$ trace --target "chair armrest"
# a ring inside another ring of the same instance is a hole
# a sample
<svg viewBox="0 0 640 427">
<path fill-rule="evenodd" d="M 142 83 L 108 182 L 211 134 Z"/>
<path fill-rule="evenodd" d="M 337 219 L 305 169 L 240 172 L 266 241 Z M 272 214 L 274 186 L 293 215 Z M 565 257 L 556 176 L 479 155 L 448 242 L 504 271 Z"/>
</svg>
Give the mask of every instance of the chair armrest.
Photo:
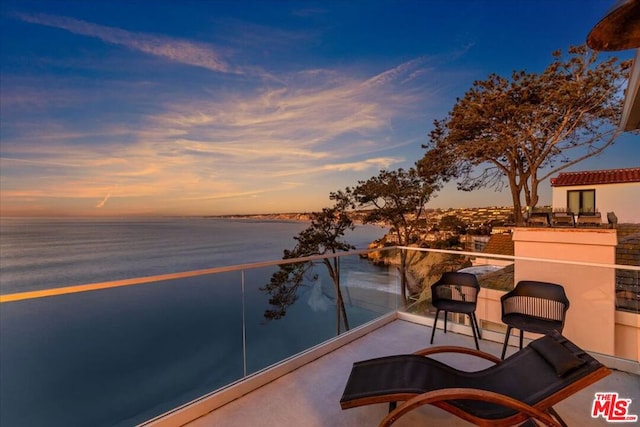
<svg viewBox="0 0 640 427">
<path fill-rule="evenodd" d="M 446 403 L 446 401 L 451 400 L 463 399 L 470 400 L 478 400 L 501 405 L 512 409 L 525 416 L 519 417 L 522 419 L 514 419 L 513 422 L 520 422 L 532 417 L 538 420 L 545 425 L 555 427 L 561 427 L 561 425 L 548 414 L 538 409 L 523 402 L 505 395 L 489 391 L 469 388 L 453 388 L 427 392 L 414 397 L 400 405 L 386 416 L 379 425 L 379 427 L 388 427 L 403 415 L 418 407 L 428 404 Z M 477 418 L 473 414 L 469 414 L 473 418 Z"/>
<path fill-rule="evenodd" d="M 458 353 L 471 355 L 476 357 L 485 359 L 495 363 L 499 363 L 503 360 L 498 357 L 488 353 L 473 349 L 465 347 L 457 346 L 435 346 L 416 351 L 412 354 L 426 356 L 434 354 L 443 353 Z"/>
</svg>

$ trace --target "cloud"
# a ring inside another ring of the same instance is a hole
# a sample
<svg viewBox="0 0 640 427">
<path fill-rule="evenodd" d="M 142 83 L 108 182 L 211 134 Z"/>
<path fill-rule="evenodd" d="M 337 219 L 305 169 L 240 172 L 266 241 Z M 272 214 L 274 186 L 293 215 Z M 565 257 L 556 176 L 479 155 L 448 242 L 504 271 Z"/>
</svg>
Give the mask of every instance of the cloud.
<svg viewBox="0 0 640 427">
<path fill-rule="evenodd" d="M 99 202 L 96 206 L 96 208 L 103 208 L 111 196 L 112 193 L 110 191 L 103 199 L 103 200 Z"/>
<path fill-rule="evenodd" d="M 293 156 L 311 159 L 326 159 L 365 154 L 367 150 L 376 150 L 383 141 L 371 142 L 381 132 L 390 129 L 392 121 L 417 109 L 415 95 L 411 90 L 403 91 L 397 86 L 417 72 L 419 61 L 412 61 L 365 80 L 335 73 L 316 70 L 293 74 L 287 78 L 288 85 L 284 87 L 266 87 L 254 93 L 233 94 L 226 97 L 218 96 L 216 100 L 191 100 L 179 101 L 167 106 L 167 112 L 148 117 L 149 127 L 164 133 L 179 134 L 180 138 L 174 139 L 174 144 L 184 149 L 213 154 L 240 155 L 246 158 L 284 156 Z"/>
<path fill-rule="evenodd" d="M 285 177 L 304 174 L 308 175 L 326 172 L 360 171 L 373 170 L 371 171 L 386 169 L 395 164 L 401 163 L 405 159 L 401 158 L 390 158 L 382 157 L 380 158 L 374 158 L 353 162 L 346 162 L 321 165 L 314 168 L 306 168 L 299 170 L 295 170 L 283 171 L 277 174 L 278 177 Z"/>
<path fill-rule="evenodd" d="M 191 212 L 214 212 L 224 210 L 244 210 L 241 204 L 249 201 L 254 211 L 271 202 L 275 209 L 291 209 L 289 203 L 306 204 L 301 209 L 313 209 L 310 202 L 323 203 L 328 193 L 406 161 L 401 151 L 412 145 L 419 146 L 418 136 L 397 140 L 394 128 L 404 121 L 412 122 L 430 88 L 425 82 L 424 58 L 405 63 L 373 75 L 359 75 L 341 70 L 312 69 L 281 75 L 280 81 L 247 86 L 244 90 L 223 91 L 202 87 L 200 95 L 178 94 L 142 113 L 136 112 L 126 122 L 98 114 L 86 125 L 71 117 L 11 124 L 11 137 L 3 138 L 2 201 L 8 207 L 34 200 L 58 200 L 95 210 L 109 205 L 112 212 L 122 209 L 187 209 Z M 111 29 L 90 24 L 85 29 L 72 19 L 66 26 L 129 46 L 132 33 L 104 35 Z M 114 178 L 118 184 L 117 199 L 113 199 Z M 106 194 L 96 205 L 95 194 Z M 125 93 L 119 103 L 127 105 Z"/>
<path fill-rule="evenodd" d="M 427 58 L 423 57 L 420 57 L 415 59 L 405 62 L 395 67 L 385 71 L 367 80 L 363 84 L 364 87 L 368 87 L 386 85 L 394 81 L 400 81 L 404 83 L 411 81 L 415 77 L 424 72 L 423 66 L 427 62 Z"/>
<path fill-rule="evenodd" d="M 188 65 L 202 67 L 216 72 L 242 74 L 241 70 L 235 68 L 222 58 L 222 54 L 211 46 L 206 44 L 141 33 L 135 33 L 117 28 L 100 25 L 67 17 L 43 14 L 32 15 L 26 14 L 18 14 L 19 18 L 26 22 L 67 30 L 72 33 L 97 38 L 107 43 L 119 45 L 138 51 Z"/>
</svg>

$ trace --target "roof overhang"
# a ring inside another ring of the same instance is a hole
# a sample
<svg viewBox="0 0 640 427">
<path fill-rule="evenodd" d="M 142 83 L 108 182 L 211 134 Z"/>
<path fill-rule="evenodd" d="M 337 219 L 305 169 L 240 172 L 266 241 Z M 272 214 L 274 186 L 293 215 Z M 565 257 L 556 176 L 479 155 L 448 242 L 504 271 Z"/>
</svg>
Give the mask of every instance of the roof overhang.
<svg viewBox="0 0 640 427">
<path fill-rule="evenodd" d="M 594 50 L 603 51 L 617 51 L 637 48 L 625 97 L 620 127 L 624 131 L 640 130 L 640 0 L 619 0 L 606 16 L 594 26 L 587 38 L 587 45 Z"/>
<path fill-rule="evenodd" d="M 620 126 L 625 131 L 640 130 L 640 49 L 637 49 L 632 68 L 625 97 Z"/>
</svg>

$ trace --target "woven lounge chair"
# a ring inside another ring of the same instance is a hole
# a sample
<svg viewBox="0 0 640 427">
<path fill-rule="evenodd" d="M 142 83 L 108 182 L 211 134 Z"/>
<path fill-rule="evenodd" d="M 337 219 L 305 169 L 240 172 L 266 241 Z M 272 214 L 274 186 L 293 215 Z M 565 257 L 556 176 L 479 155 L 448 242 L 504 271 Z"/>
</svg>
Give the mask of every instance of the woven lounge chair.
<svg viewBox="0 0 640 427">
<path fill-rule="evenodd" d="M 381 421 L 380 426 L 388 426 L 406 413 L 420 406 L 428 404 L 436 406 L 472 423 L 487 426 L 509 426 L 533 419 L 547 426 L 567 426 L 552 406 L 611 373 L 608 369 L 555 330 L 504 360 L 483 352 L 463 347 L 446 346 L 429 348 L 410 355 L 397 355 L 356 362 L 353 367 L 340 402 L 342 409 L 378 403 L 390 403 L 390 413 Z M 496 363 L 488 368 L 474 372 L 462 371 L 426 356 L 444 352 L 458 352 L 483 358 Z M 405 402 L 396 407 L 398 401 Z"/>
</svg>

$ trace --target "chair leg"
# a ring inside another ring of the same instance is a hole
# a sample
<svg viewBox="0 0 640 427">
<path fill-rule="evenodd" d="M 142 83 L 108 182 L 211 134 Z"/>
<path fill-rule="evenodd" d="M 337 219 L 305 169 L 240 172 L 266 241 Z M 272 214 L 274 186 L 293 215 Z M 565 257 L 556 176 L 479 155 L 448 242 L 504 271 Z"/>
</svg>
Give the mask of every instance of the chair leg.
<svg viewBox="0 0 640 427">
<path fill-rule="evenodd" d="M 477 336 L 477 332 L 474 318 L 476 317 L 474 316 L 473 313 L 469 314 L 472 331 L 475 344 L 477 350 L 479 350 L 479 345 Z"/>
<path fill-rule="evenodd" d="M 506 358 L 505 357 L 507 347 L 511 331 L 512 327 L 511 326 L 507 326 L 507 330 L 505 336 L 501 358 L 502 359 Z"/>
<path fill-rule="evenodd" d="M 521 328 L 520 332 L 519 343 L 519 348 L 522 349 L 523 347 L 523 331 Z"/>
<path fill-rule="evenodd" d="M 551 407 L 546 411 L 555 418 L 559 423 L 562 427 L 568 427 L 564 420 L 563 420 L 557 412 L 553 407 Z"/>
<path fill-rule="evenodd" d="M 446 335 L 447 331 L 447 321 L 448 313 L 445 309 L 444 314 L 444 332 Z"/>
<path fill-rule="evenodd" d="M 437 309 L 433 324 L 431 337 L 430 344 L 433 344 L 433 341 L 436 329 L 438 317 L 440 310 L 441 309 Z"/>
<path fill-rule="evenodd" d="M 476 329 L 478 336 L 479 339 L 482 339 L 481 330 L 480 332 L 479 325 L 475 313 L 476 312 L 472 313 L 472 319 Z"/>
</svg>

